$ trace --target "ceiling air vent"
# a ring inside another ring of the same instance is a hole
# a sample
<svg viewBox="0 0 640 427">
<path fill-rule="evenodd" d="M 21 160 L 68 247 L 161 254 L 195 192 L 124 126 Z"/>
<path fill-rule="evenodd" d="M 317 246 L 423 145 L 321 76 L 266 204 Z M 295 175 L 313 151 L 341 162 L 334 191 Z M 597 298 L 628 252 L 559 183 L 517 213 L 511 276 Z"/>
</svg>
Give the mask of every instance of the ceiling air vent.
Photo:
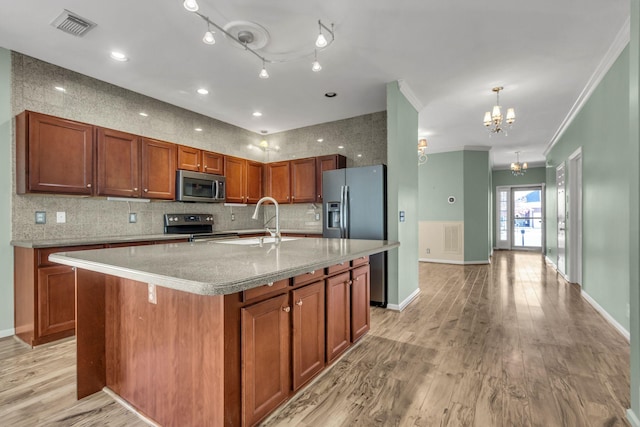
<svg viewBox="0 0 640 427">
<path fill-rule="evenodd" d="M 75 36 L 80 37 L 96 26 L 96 24 L 65 9 L 57 18 L 52 21 L 51 25 L 62 31 Z"/>
</svg>

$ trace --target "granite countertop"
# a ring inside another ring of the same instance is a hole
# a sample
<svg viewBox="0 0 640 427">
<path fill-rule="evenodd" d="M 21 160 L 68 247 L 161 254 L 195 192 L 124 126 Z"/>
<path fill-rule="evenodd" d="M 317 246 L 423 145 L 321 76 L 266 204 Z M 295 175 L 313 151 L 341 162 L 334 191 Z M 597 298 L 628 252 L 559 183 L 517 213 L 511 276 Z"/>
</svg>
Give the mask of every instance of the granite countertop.
<svg viewBox="0 0 640 427">
<path fill-rule="evenodd" d="M 87 245 L 147 241 L 167 241 L 183 239 L 189 235 L 169 234 L 153 234 L 151 235 L 137 235 L 115 236 L 83 237 L 47 239 L 39 240 L 17 240 L 11 241 L 11 245 L 20 247 L 31 248 L 43 248 Z M 247 234 L 265 233 L 265 229 L 245 229 L 243 230 L 215 230 L 213 234 L 229 234 L 236 233 L 240 236 Z M 322 235 L 322 230 L 296 229 L 282 229 L 280 233 L 303 234 L 315 234 Z"/>
<path fill-rule="evenodd" d="M 373 240 L 307 238 L 284 240 L 279 244 L 249 245 L 229 244 L 222 241 L 211 241 L 90 250 L 53 254 L 48 258 L 54 262 L 92 271 L 143 282 L 200 295 L 217 295 L 234 293 L 268 283 L 306 273 L 360 257 L 389 250 L 400 246 L 399 242 Z"/>
</svg>

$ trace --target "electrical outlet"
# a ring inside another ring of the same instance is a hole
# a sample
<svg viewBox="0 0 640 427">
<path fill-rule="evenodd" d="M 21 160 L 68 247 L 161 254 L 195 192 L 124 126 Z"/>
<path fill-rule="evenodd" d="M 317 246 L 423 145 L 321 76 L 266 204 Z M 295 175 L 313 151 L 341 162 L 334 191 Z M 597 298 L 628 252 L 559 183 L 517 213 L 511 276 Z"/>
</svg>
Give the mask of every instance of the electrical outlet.
<svg viewBox="0 0 640 427">
<path fill-rule="evenodd" d="M 137 213 L 129 213 L 129 223 L 136 223 L 137 221 Z"/>
<path fill-rule="evenodd" d="M 430 254 L 430 248 L 427 248 L 426 250 L 426 254 Z"/>
<path fill-rule="evenodd" d="M 59 223 L 66 223 L 66 212 L 56 212 L 56 222 Z"/>
<path fill-rule="evenodd" d="M 320 219 L 320 215 L 319 213 L 315 213 L 315 221 L 319 221 Z"/>
<path fill-rule="evenodd" d="M 157 297 L 156 286 L 153 284 L 148 284 L 148 302 L 153 304 L 157 304 Z"/>
<path fill-rule="evenodd" d="M 233 213 L 231 213 L 231 221 L 235 221 L 235 214 Z"/>
<path fill-rule="evenodd" d="M 35 214 L 35 223 L 38 224 L 46 224 L 46 212 L 44 211 L 36 211 Z"/>
</svg>

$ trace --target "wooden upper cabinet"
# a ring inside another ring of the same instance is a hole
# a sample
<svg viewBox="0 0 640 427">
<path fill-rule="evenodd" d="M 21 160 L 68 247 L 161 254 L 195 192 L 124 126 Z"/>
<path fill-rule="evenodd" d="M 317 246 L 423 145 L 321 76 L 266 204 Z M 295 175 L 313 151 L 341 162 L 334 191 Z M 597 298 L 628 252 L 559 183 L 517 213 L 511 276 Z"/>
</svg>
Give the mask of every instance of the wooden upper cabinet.
<svg viewBox="0 0 640 427">
<path fill-rule="evenodd" d="M 324 171 L 331 170 L 346 168 L 346 157 L 341 155 L 333 154 L 335 155 L 331 155 L 321 156 L 316 158 L 316 202 L 322 202 L 322 175 Z"/>
<path fill-rule="evenodd" d="M 173 200 L 175 196 L 176 154 L 176 145 L 171 143 L 145 138 L 141 138 L 141 146 L 142 160 L 141 173 L 142 189 L 141 196 L 147 198 Z"/>
<path fill-rule="evenodd" d="M 245 182 L 246 188 L 246 203 L 257 203 L 263 195 L 263 164 L 259 162 L 248 160 L 246 160 L 246 178 Z"/>
<path fill-rule="evenodd" d="M 97 195 L 104 196 L 139 197 L 140 193 L 140 153 L 139 136 L 105 128 L 97 128 L 98 159 L 97 172 Z"/>
<path fill-rule="evenodd" d="M 278 203 L 290 203 L 291 188 L 290 187 L 290 175 L 291 165 L 289 161 L 284 161 L 282 162 L 276 162 L 265 165 L 266 171 L 266 196 L 273 197 Z"/>
<path fill-rule="evenodd" d="M 41 192 L 83 195 L 93 195 L 94 128 L 90 125 L 32 112 L 26 111 L 16 116 L 16 183 L 17 193 Z"/>
<path fill-rule="evenodd" d="M 291 160 L 290 180 L 291 192 L 291 203 L 316 202 L 316 158 L 304 158 L 306 159 Z"/>
<path fill-rule="evenodd" d="M 224 156 L 218 153 L 201 150 L 193 147 L 179 145 L 177 153 L 178 161 L 178 169 L 209 173 L 213 174 L 224 175 Z"/>
<path fill-rule="evenodd" d="M 263 163 L 230 156 L 224 156 L 224 168 L 226 180 L 226 202 L 231 203 L 257 203 L 262 196 L 263 178 Z"/>
</svg>

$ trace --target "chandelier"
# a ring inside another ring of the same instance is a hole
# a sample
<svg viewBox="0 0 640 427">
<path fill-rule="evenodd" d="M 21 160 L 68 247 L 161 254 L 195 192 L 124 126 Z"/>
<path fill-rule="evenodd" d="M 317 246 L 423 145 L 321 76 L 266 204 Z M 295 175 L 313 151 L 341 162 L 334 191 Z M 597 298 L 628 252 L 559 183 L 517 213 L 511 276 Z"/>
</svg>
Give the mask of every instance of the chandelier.
<svg viewBox="0 0 640 427">
<path fill-rule="evenodd" d="M 420 139 L 418 145 L 418 165 L 422 165 L 426 163 L 428 159 L 427 154 L 426 156 L 427 140 L 425 139 Z"/>
<path fill-rule="evenodd" d="M 315 47 L 306 51 L 293 52 L 286 58 L 279 59 L 266 57 L 257 52 L 269 42 L 269 35 L 266 29 L 256 23 L 244 21 L 233 21 L 223 27 L 214 22 L 208 17 L 199 12 L 199 6 L 196 0 L 184 0 L 183 6 L 188 11 L 200 17 L 206 24 L 206 30 L 202 40 L 205 44 L 214 45 L 216 42 L 212 26 L 245 51 L 251 53 L 261 61 L 261 69 L 257 76 L 263 79 L 269 78 L 269 74 L 266 68 L 268 64 L 291 62 L 313 57 L 311 68 L 313 72 L 319 72 L 322 68 L 318 59 L 318 51 L 323 50 L 333 43 L 335 38 L 333 23 L 329 27 L 318 20 L 318 35 L 315 42 Z"/>
<path fill-rule="evenodd" d="M 504 89 L 502 86 L 492 88 L 492 91 L 496 93 L 496 103 L 491 112 L 487 111 L 484 116 L 484 126 L 488 128 L 490 135 L 493 133 L 504 133 L 506 136 L 506 130 L 502 127 L 503 119 L 504 119 L 499 102 L 499 92 Z M 507 108 L 506 121 L 510 128 L 515 121 L 515 113 L 514 108 Z"/>
<path fill-rule="evenodd" d="M 513 176 L 522 176 L 526 173 L 528 166 L 526 162 L 522 163 L 520 163 L 519 158 L 519 152 L 515 152 L 517 157 L 516 162 L 512 162 L 510 168 Z"/>
</svg>

